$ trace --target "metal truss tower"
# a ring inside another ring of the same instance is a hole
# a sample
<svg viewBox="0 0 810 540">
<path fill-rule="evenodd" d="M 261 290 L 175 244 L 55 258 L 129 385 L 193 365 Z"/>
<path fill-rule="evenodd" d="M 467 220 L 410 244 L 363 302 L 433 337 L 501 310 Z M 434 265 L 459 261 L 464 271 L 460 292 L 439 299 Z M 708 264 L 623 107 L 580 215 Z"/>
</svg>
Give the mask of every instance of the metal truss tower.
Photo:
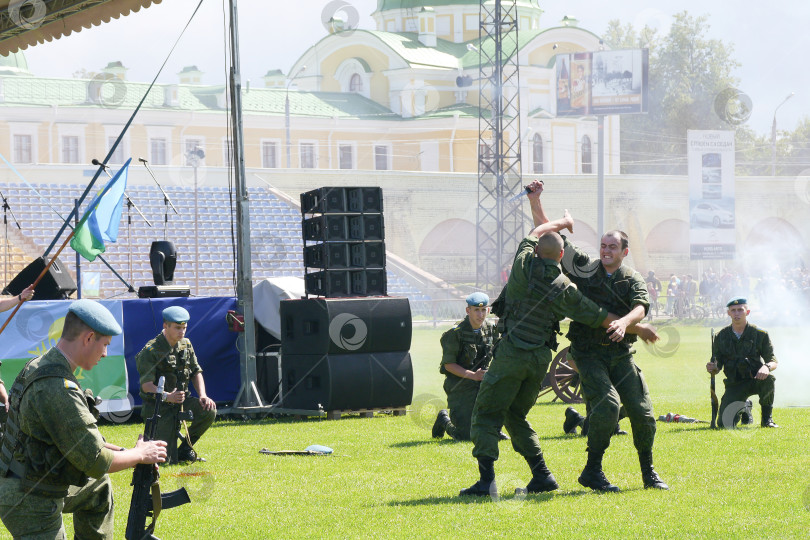
<svg viewBox="0 0 810 540">
<path fill-rule="evenodd" d="M 497 295 L 502 285 L 501 273 L 506 265 L 511 265 L 518 244 L 525 234 L 527 226 L 523 210 L 523 199 L 510 200 L 522 190 L 518 48 L 518 16 L 516 0 L 481 0 L 480 9 L 479 52 L 479 111 L 478 182 L 476 282 L 478 287 Z"/>
</svg>

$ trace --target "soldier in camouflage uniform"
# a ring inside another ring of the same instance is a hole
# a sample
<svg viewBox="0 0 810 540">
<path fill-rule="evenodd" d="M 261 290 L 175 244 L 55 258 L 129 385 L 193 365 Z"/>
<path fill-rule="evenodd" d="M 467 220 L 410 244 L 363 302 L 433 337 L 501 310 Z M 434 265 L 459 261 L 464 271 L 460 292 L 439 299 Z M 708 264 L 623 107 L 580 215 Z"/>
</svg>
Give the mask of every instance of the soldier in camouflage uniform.
<svg viewBox="0 0 810 540">
<path fill-rule="evenodd" d="M 599 491 L 619 491 L 618 487 L 609 482 L 602 471 L 602 457 L 608 447 L 623 403 L 630 420 L 634 441 L 639 457 L 644 488 L 669 489 L 654 470 L 652 463 L 652 450 L 656 428 L 656 423 L 647 386 L 640 369 L 633 361 L 633 345 L 637 336 L 629 335 L 619 342 L 606 338 L 603 334 L 572 321 L 567 336 L 571 342 L 570 351 L 579 369 L 584 397 L 589 404 L 590 428 L 588 434 L 588 461 L 578 481 L 584 486 Z M 566 240 L 566 256 L 562 266 L 581 290 L 598 304 L 637 323 L 645 317 L 649 306 L 649 297 L 644 280 L 638 272 L 621 263 L 630 251 L 626 235 L 619 231 L 611 231 L 603 235 L 600 246 L 600 260 L 593 259 Z"/>
<path fill-rule="evenodd" d="M 567 336 L 571 343 L 569 352 L 578 367 L 584 397 L 589 408 L 588 457 L 586 465 L 578 480 L 580 484 L 597 491 L 619 491 L 618 487 L 609 482 L 602 471 L 602 460 L 618 421 L 620 408 L 623 404 L 630 420 L 635 446 L 638 452 L 644 488 L 669 489 L 652 467 L 652 450 L 656 427 L 656 422 L 647 386 L 640 369 L 633 361 L 632 345 L 636 340 L 636 334 L 647 342 L 658 339 L 654 329 L 640 323 L 649 308 L 649 296 L 644 279 L 638 272 L 624 265 L 623 260 L 629 253 L 629 244 L 626 234 L 620 231 L 609 231 L 601 237 L 599 259 L 593 259 L 566 239 L 562 268 L 583 294 L 597 304 L 622 317 L 608 326 L 609 336 L 603 330 L 575 321 L 571 322 Z M 532 201 L 532 214 L 536 225 L 548 221 L 539 198 Z M 640 333 L 632 328 L 641 328 Z"/>
<path fill-rule="evenodd" d="M 733 427 L 737 423 L 744 404 L 749 397 L 757 393 L 762 410 L 761 427 L 778 428 L 771 417 L 774 401 L 775 377 L 770 373 L 777 368 L 778 362 L 774 355 L 768 333 L 747 322 L 747 317 L 750 313 L 746 299 L 737 297 L 728 302 L 727 307 L 732 324 L 722 329 L 716 336 L 713 344 L 712 355 L 717 363 L 709 362 L 706 367 L 710 373 L 718 373 L 721 368 L 727 377 L 724 381 L 725 389 L 718 411 L 718 427 Z"/>
<path fill-rule="evenodd" d="M 466 318 L 441 336 L 441 342 L 443 353 L 440 370 L 446 377 L 443 387 L 447 395 L 449 414 L 447 410 L 439 411 L 431 433 L 434 438 L 441 438 L 446 433 L 455 440 L 470 440 L 470 432 L 472 412 L 482 379 L 492 358 L 492 352 L 497 333 L 494 326 L 486 320 L 489 309 L 489 298 L 485 293 L 477 292 L 466 297 Z M 509 439 L 505 434 L 499 432 L 500 439 Z"/>
<path fill-rule="evenodd" d="M 113 538 L 113 490 L 108 474 L 139 465 L 163 462 L 166 456 L 165 442 L 137 440 L 134 448 L 127 449 L 105 442 L 97 427 L 96 400 L 89 391 L 83 392 L 73 372 L 78 368 L 90 370 L 104 357 L 112 335 L 121 334 L 121 329 L 112 314 L 93 300 L 80 300 L 71 304 L 65 320 L 62 335 L 56 346 L 43 355 L 28 362 L 11 386 L 9 418 L 4 428 L 0 452 L 0 517 L 14 538 L 66 539 L 61 513 L 72 513 L 75 539 Z"/>
<path fill-rule="evenodd" d="M 170 389 L 161 408 L 161 417 L 156 427 L 157 438 L 167 442 L 169 455 L 168 463 L 204 460 L 198 456 L 192 447 L 212 424 L 216 416 L 216 403 L 207 397 L 204 379 L 191 343 L 185 336 L 189 315 L 188 311 L 179 306 L 172 306 L 163 310 L 163 332 L 147 343 L 136 357 L 136 365 L 140 378 L 141 396 L 145 411 L 154 408 L 158 379 L 165 376 L 165 388 Z M 188 440 L 185 433 L 179 433 L 181 411 L 191 411 L 192 419 L 188 429 Z M 189 381 L 193 383 L 200 398 L 190 396 Z M 181 445 L 176 447 L 178 437 L 183 439 Z"/>
<path fill-rule="evenodd" d="M 493 361 L 482 382 L 473 413 L 471 434 L 474 444 L 473 455 L 478 461 L 480 479 L 469 488 L 461 490 L 460 495 L 490 495 L 496 492 L 494 464 L 498 457 L 498 430 L 503 424 L 511 437 L 513 448 L 527 460 L 533 477 L 526 487 L 528 494 L 551 491 L 560 487 L 546 465 L 537 436 L 526 418 L 537 397 L 552 357 L 551 350 L 556 349 L 556 334 L 559 330 L 559 319 L 569 317 L 595 327 L 606 327 L 616 321 L 616 317 L 584 297 L 562 272 L 559 265 L 563 252 L 563 240 L 556 231 L 572 227 L 573 221 L 567 213 L 563 219 L 538 226 L 520 243 L 506 288 L 506 306 L 498 326 L 503 325 L 502 337 L 498 343 Z M 534 181 L 530 186 L 529 200 L 538 200 L 543 184 Z"/>
</svg>

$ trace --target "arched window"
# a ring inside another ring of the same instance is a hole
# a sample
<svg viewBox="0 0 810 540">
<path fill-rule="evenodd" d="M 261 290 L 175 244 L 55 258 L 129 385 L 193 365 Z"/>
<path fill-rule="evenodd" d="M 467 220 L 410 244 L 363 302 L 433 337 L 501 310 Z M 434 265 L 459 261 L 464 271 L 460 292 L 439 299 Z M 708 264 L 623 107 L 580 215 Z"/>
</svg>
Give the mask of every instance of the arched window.
<svg viewBox="0 0 810 540">
<path fill-rule="evenodd" d="M 543 143 L 542 138 L 539 134 L 535 134 L 533 138 L 532 149 L 532 153 L 533 165 L 532 169 L 535 174 L 543 174 Z"/>
<path fill-rule="evenodd" d="M 361 93 L 363 90 L 363 82 L 361 76 L 356 73 L 351 76 L 349 88 L 349 91 L 355 93 Z"/>
<path fill-rule="evenodd" d="M 588 174 L 592 173 L 592 147 L 590 138 L 586 135 L 582 139 L 581 157 L 582 171 L 583 174 Z"/>
</svg>

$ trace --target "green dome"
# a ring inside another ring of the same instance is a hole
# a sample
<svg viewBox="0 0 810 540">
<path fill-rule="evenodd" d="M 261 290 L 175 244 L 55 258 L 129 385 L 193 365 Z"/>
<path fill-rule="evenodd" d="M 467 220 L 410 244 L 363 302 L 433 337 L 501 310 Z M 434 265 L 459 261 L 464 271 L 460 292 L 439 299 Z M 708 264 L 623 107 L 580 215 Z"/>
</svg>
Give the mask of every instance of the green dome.
<svg viewBox="0 0 810 540">
<path fill-rule="evenodd" d="M 415 9 L 425 7 L 433 7 L 451 5 L 466 5 L 475 6 L 477 10 L 481 2 L 473 0 L 377 0 L 377 11 L 382 11 L 396 9 Z M 517 0 L 517 6 L 522 7 L 540 9 L 539 0 Z"/>
<path fill-rule="evenodd" d="M 0 74 L 6 75 L 17 74 L 30 74 L 27 62 L 23 53 L 21 51 L 9 54 L 4 56 L 0 55 Z"/>
</svg>

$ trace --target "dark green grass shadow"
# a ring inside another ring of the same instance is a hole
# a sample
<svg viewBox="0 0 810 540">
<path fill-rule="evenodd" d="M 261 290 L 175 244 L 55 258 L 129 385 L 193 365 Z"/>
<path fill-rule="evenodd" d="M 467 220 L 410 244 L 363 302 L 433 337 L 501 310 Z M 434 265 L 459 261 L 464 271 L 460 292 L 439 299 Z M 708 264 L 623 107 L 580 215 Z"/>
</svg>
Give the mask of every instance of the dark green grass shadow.
<svg viewBox="0 0 810 540">
<path fill-rule="evenodd" d="M 392 448 L 409 448 L 421 446 L 429 444 L 446 445 L 454 445 L 458 444 L 471 443 L 471 441 L 463 441 L 450 438 L 445 438 L 440 440 L 432 439 L 424 439 L 400 442 L 389 445 Z"/>
</svg>

